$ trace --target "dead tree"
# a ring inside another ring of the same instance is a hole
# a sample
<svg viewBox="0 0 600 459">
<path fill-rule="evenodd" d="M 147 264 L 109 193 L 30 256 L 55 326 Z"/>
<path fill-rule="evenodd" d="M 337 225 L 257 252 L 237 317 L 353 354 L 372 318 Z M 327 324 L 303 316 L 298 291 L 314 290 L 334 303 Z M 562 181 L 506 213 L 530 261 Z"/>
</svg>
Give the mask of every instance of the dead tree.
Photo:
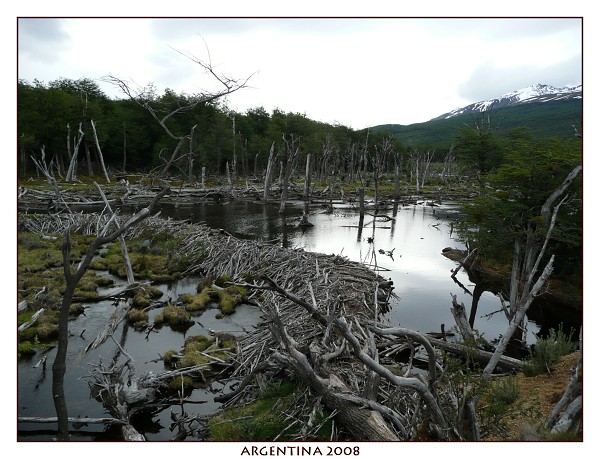
<svg viewBox="0 0 600 459">
<path fill-rule="evenodd" d="M 109 182 L 110 184 L 110 179 L 106 170 L 102 153 L 97 133 L 96 128 L 96 126 L 93 120 L 89 120 L 93 131 L 94 137 L 96 143 L 96 147 L 102 170 L 103 173 L 108 184 Z"/>
<path fill-rule="evenodd" d="M 329 330 L 333 327 L 338 335 L 343 337 L 343 341 L 335 343 L 334 350 L 328 353 L 317 347 L 311 349 L 311 363 L 305 353 L 301 351 L 293 338 L 288 334 L 276 308 L 271 308 L 268 312 L 272 324 L 270 328 L 272 332 L 284 346 L 287 354 L 275 353 L 274 358 L 289 366 L 321 396 L 331 408 L 337 410 L 344 425 L 352 431 L 355 437 L 376 441 L 399 440 L 398 436 L 385 422 L 389 422 L 401 432 L 403 436 L 407 435 L 406 422 L 402 414 L 377 402 L 378 384 L 373 387 L 374 393 L 367 397 L 356 394 L 334 373 L 327 370 L 327 363 L 342 354 L 345 348 L 373 374 L 397 388 L 415 391 L 419 395 L 431 414 L 432 421 L 436 426 L 436 430 L 442 438 L 448 438 L 448 424 L 435 396 L 435 354 L 426 337 L 416 332 L 403 329 L 390 329 L 370 328 L 376 334 L 409 336 L 425 346 L 429 355 L 430 380 L 429 385 L 417 378 L 410 378 L 397 376 L 379 362 L 372 335 L 356 321 L 350 323 L 341 315 L 332 313 L 327 317 L 318 310 L 315 298 L 312 304 L 284 289 L 269 277 L 263 276 L 266 286 L 251 286 L 258 289 L 268 288 L 305 309 L 317 323 L 326 328 L 325 337 L 322 341 L 322 346 L 328 342 Z M 311 284 L 308 289 L 312 292 Z"/>
<path fill-rule="evenodd" d="M 75 289 L 88 268 L 96 252 L 101 246 L 117 239 L 132 227 L 148 217 L 155 203 L 168 192 L 170 188 L 166 187 L 156 195 L 148 207 L 141 210 L 134 215 L 121 226 L 106 235 L 98 235 L 94 241 L 90 244 L 84 256 L 74 272 L 72 271 L 71 254 L 71 246 L 69 234 L 69 228 L 65 229 L 63 236 L 62 254 L 63 258 L 63 268 L 66 284 L 60 310 L 58 330 L 57 351 L 52 369 L 53 374 L 52 393 L 58 420 L 58 436 L 60 440 L 69 440 L 69 428 L 68 411 L 64 391 L 64 377 L 66 370 L 66 359 L 68 344 L 68 329 L 69 311 Z"/>
<path fill-rule="evenodd" d="M 568 175 L 560 186 L 550 195 L 542 206 L 540 213 L 543 223 L 528 221 L 524 248 L 519 238 L 515 238 L 513 261 L 511 273 L 510 300 L 510 315 L 511 319 L 515 317 L 530 295 L 535 278 L 534 278 L 546 249 L 555 224 L 558 210 L 567 198 L 563 196 L 570 185 L 583 168 L 577 165 Z M 539 236 L 545 232 L 543 239 Z M 518 326 L 523 329 L 522 323 Z M 563 198 L 557 203 L 562 196 Z"/>
<path fill-rule="evenodd" d="M 399 152 L 395 151 L 393 152 L 394 162 L 394 197 L 396 200 L 400 199 L 401 194 L 400 187 L 400 179 L 402 171 L 404 155 Z"/>
<path fill-rule="evenodd" d="M 581 418 L 582 408 L 582 403 L 583 383 L 582 379 L 583 363 L 582 357 L 583 353 L 583 342 L 580 329 L 579 344 L 579 358 L 577 364 L 572 370 L 572 374 L 569 382 L 561 398 L 545 422 L 544 427 L 554 433 L 560 432 L 564 432 L 570 429 L 576 420 Z"/>
<path fill-rule="evenodd" d="M 582 166 L 576 166 L 562 183 L 547 199 L 541 209 L 541 214 L 544 218 L 545 237 L 542 244 L 527 243 L 526 253 L 522 254 L 518 239 L 515 243 L 515 251 L 511 276 L 511 289 L 510 322 L 508 328 L 502 336 L 492 356 L 483 371 L 482 378 L 490 378 L 510 341 L 518 330 L 522 330 L 526 313 L 536 297 L 540 294 L 547 282 L 553 270 L 554 256 L 552 254 L 542 271 L 538 276 L 539 269 L 544 256 L 556 222 L 558 211 L 568 196 L 563 196 L 570 185 L 581 170 Z M 479 440 L 479 429 L 475 416 L 476 408 L 480 398 L 476 397 L 469 402 L 471 414 L 474 440 Z M 527 241 L 533 241 L 533 235 L 528 234 Z"/>
<path fill-rule="evenodd" d="M 373 171 L 375 191 L 375 206 L 378 202 L 378 191 L 379 179 L 381 174 L 384 170 L 386 166 L 388 157 L 391 155 L 394 155 L 394 147 L 392 138 L 390 136 L 382 139 L 380 143 L 375 146 L 375 156 L 373 159 Z"/>
<path fill-rule="evenodd" d="M 193 181 L 193 177 L 194 155 L 194 150 L 193 146 L 194 134 L 195 129 L 198 125 L 194 125 L 191 129 L 189 137 L 189 151 L 188 156 L 189 154 L 188 165 L 188 182 L 192 183 Z"/>
<path fill-rule="evenodd" d="M 421 193 L 423 187 L 429 172 L 429 165 L 435 154 L 435 150 L 428 150 L 424 152 L 417 149 L 411 149 L 409 153 L 409 157 L 412 163 L 411 174 L 411 178 L 415 178 L 416 192 L 417 194 Z"/>
<path fill-rule="evenodd" d="M 273 166 L 275 159 L 275 142 L 273 142 L 271 146 L 268 160 L 267 167 L 265 174 L 263 193 L 263 199 L 266 203 L 268 200 L 272 177 L 273 170 Z"/>
<path fill-rule="evenodd" d="M 164 115 L 160 114 L 162 109 L 148 89 L 134 89 L 131 83 L 112 75 L 105 76 L 104 80 L 118 87 L 126 96 L 149 112 L 167 135 L 177 143 L 170 158 L 166 161 L 161 173 L 162 176 L 166 176 L 174 163 L 177 159 L 184 142 L 190 138 L 191 134 L 179 135 L 173 132 L 167 125 L 168 121 L 178 115 L 193 111 L 196 107 L 214 102 L 245 87 L 252 75 L 244 79 L 236 79 L 216 72 L 209 57 L 207 62 L 192 55 L 178 52 L 197 64 L 216 81 L 220 89 L 213 91 L 202 91 L 179 100 L 177 107 L 169 111 Z"/>
<path fill-rule="evenodd" d="M 444 159 L 444 166 L 442 172 L 442 180 L 444 181 L 444 185 L 448 188 L 449 178 L 452 174 L 452 168 L 456 158 L 454 151 L 454 145 L 452 145 L 449 150 Z"/>
<path fill-rule="evenodd" d="M 303 196 L 306 202 L 307 201 L 308 202 L 310 195 L 310 191 L 311 185 L 310 181 L 311 177 L 310 173 L 311 171 L 311 154 L 309 153 L 306 157 L 305 177 L 304 190 Z"/>
<path fill-rule="evenodd" d="M 282 183 L 281 198 L 279 212 L 280 214 L 284 213 L 287 200 L 288 192 L 289 180 L 293 172 L 296 158 L 299 152 L 299 148 L 298 145 L 300 138 L 296 137 L 292 134 L 288 137 L 283 133 L 284 146 L 281 165 L 282 165 Z"/>
<path fill-rule="evenodd" d="M 73 181 L 76 179 L 78 156 L 79 150 L 82 140 L 84 136 L 84 133 L 82 129 L 82 123 L 79 123 L 78 133 L 74 149 L 65 178 L 66 181 Z"/>
</svg>

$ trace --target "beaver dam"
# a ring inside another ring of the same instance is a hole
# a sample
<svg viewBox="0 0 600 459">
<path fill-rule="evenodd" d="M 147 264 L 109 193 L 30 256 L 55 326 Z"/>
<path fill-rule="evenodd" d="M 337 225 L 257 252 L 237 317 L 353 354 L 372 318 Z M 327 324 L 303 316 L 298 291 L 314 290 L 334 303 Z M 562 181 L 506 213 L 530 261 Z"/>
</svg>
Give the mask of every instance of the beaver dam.
<svg viewBox="0 0 600 459">
<path fill-rule="evenodd" d="M 85 426 L 99 425 L 92 437 L 105 428 L 127 440 L 154 439 L 148 419 L 171 423 L 169 439 L 270 440 L 321 439 L 394 440 L 471 438 L 463 426 L 466 390 L 478 387 L 477 381 L 465 378 L 459 365 L 470 362 L 485 366 L 493 351 L 486 342 L 448 342 L 444 333 L 435 337 L 392 325 L 383 318 L 394 295 L 394 284 L 363 265 L 338 255 L 327 255 L 235 238 L 227 232 L 195 223 L 152 217 L 126 231 L 125 239 L 144 253 L 146 269 L 135 283 L 126 283 L 85 304 L 85 317 L 93 317 L 96 309 L 105 308 L 100 323 L 83 329 L 71 320 L 69 346 L 78 349 L 68 363 L 67 379 L 77 374 L 72 367 L 85 367 L 88 394 L 102 406 L 82 413 L 79 400 L 68 399 L 77 392 L 66 391 L 71 412 L 78 409 L 77 417 L 70 420 L 73 436 Z M 93 214 L 19 215 L 19 232 L 61 244 L 61 234 L 69 227 L 71 234 L 90 238 L 115 217 Z M 125 278 L 122 268 L 110 266 L 109 260 L 119 251 L 117 242 L 100 250 L 91 266 L 101 275 L 107 270 Z M 57 421 L 50 408 L 34 413 L 32 407 L 28 412 L 20 411 L 20 427 Z M 155 334 L 163 329 L 183 335 L 177 349 L 155 345 Z M 152 286 L 191 278 L 192 289 L 165 292 L 156 299 Z M 34 357 L 37 384 L 34 393 L 44 380 L 46 360 L 51 351 L 45 350 Z M 256 320 L 231 332 L 233 324 L 243 307 L 257 310 Z M 29 293 L 22 288 L 24 308 L 35 309 L 40 285 Z M 521 368 L 521 361 L 501 356 L 497 366 L 510 371 Z M 142 357 L 128 347 L 132 328 L 141 338 Z M 165 241 L 165 259 L 152 259 L 153 247 Z M 455 301 L 453 307 L 459 323 L 464 316 L 464 307 Z M 132 254 L 134 269 L 140 273 L 142 263 Z M 206 396 L 200 401 L 194 393 L 199 387 Z M 32 322 L 52 313 L 52 305 Z M 160 265 L 171 267 L 169 272 L 159 272 Z M 211 409 L 195 410 L 196 403 Z M 219 322 L 228 324 L 219 330 Z M 29 396 L 20 392 L 21 400 Z"/>
</svg>

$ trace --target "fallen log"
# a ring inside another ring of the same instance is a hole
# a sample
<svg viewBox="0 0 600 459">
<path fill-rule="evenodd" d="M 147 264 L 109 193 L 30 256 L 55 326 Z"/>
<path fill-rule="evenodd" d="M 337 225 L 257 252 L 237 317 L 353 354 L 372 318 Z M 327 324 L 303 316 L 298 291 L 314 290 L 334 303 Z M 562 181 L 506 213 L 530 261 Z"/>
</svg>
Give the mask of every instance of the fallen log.
<svg viewBox="0 0 600 459">
<path fill-rule="evenodd" d="M 468 356 L 472 358 L 477 362 L 486 366 L 494 354 L 493 353 L 477 349 L 473 347 L 458 343 L 453 343 L 431 337 L 427 339 L 433 346 L 451 353 L 462 356 Z M 523 365 L 523 361 L 509 357 L 503 356 L 500 357 L 498 365 L 507 370 L 514 371 L 521 371 Z"/>
<path fill-rule="evenodd" d="M 37 321 L 41 314 L 43 314 L 45 310 L 44 308 L 41 308 L 33 315 L 29 321 L 24 323 L 18 327 L 18 332 L 20 332 L 34 325 Z"/>
</svg>

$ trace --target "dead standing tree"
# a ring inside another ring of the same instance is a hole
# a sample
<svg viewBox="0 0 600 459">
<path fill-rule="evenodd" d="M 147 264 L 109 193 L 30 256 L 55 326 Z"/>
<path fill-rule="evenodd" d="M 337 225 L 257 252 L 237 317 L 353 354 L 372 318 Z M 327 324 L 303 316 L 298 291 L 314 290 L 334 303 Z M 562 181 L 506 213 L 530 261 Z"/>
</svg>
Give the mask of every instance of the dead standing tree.
<svg viewBox="0 0 600 459">
<path fill-rule="evenodd" d="M 561 206 L 567 199 L 566 191 L 582 169 L 579 164 L 568 175 L 562 183 L 547 199 L 541 208 L 542 223 L 534 227 L 529 224 L 527 234 L 525 251 L 522 250 L 519 239 L 515 239 L 515 248 L 511 275 L 510 308 L 507 312 L 509 320 L 509 326 L 501 338 L 492 356 L 485 367 L 482 375 L 484 379 L 490 378 L 503 355 L 509 343 L 514 337 L 516 333 L 525 330 L 523 326 L 526 313 L 536 297 L 540 295 L 553 271 L 554 255 L 551 255 L 540 274 L 539 272 L 540 266 L 545 256 L 548 244 L 555 226 L 558 212 Z M 469 401 L 469 407 L 474 440 L 480 440 L 479 428 L 475 415 L 480 396 L 476 396 Z"/>
<path fill-rule="evenodd" d="M 295 161 L 300 149 L 298 146 L 300 138 L 290 134 L 289 137 L 283 134 L 284 146 L 282 153 L 282 158 L 281 162 L 282 168 L 282 173 L 281 198 L 279 212 L 281 214 L 285 212 L 285 206 L 287 201 L 289 181 L 295 166 Z"/>
<path fill-rule="evenodd" d="M 126 96 L 149 112 L 155 120 L 169 137 L 177 143 L 170 157 L 166 162 L 160 174 L 164 178 L 178 158 L 180 152 L 185 142 L 190 140 L 193 133 L 193 127 L 189 134 L 179 135 L 172 131 L 167 125 L 168 121 L 178 115 L 192 111 L 198 106 L 215 102 L 219 99 L 246 87 L 247 83 L 252 75 L 244 79 L 236 79 L 216 72 L 210 59 L 206 62 L 192 55 L 178 52 L 200 66 L 218 84 L 218 89 L 211 91 L 202 91 L 187 97 L 181 97 L 177 102 L 177 108 L 167 109 L 166 115 L 162 113 L 164 108 L 147 88 L 134 89 L 131 83 L 111 75 L 105 76 L 104 80 L 118 87 Z"/>
<path fill-rule="evenodd" d="M 124 235 L 129 229 L 148 217 L 155 203 L 168 192 L 170 188 L 166 187 L 156 195 L 148 207 L 142 209 L 134 215 L 122 225 L 117 225 L 115 230 L 109 232 L 110 223 L 114 221 L 113 217 L 89 246 L 84 256 L 78 265 L 75 271 L 72 271 L 71 252 L 71 246 L 69 234 L 69 228 L 65 229 L 63 236 L 62 254 L 63 258 L 63 268 L 66 284 L 60 310 L 58 329 L 57 351 L 52 368 L 53 376 L 52 393 L 58 420 L 58 436 L 60 440 L 69 440 L 69 424 L 68 411 L 64 391 L 64 377 L 66 370 L 66 359 L 68 344 L 68 330 L 69 312 L 74 292 L 80 280 L 88 269 L 97 250 L 103 245 L 113 241 Z"/>
<path fill-rule="evenodd" d="M 511 272 L 509 318 L 512 322 L 518 316 L 532 294 L 534 286 L 535 277 L 546 249 L 555 224 L 559 208 L 567 200 L 566 191 L 582 169 L 579 164 L 568 175 L 563 182 L 547 199 L 541 208 L 540 218 L 528 221 L 527 225 L 524 248 L 520 238 L 515 239 L 513 262 Z M 517 325 L 522 335 L 524 314 Z"/>
<path fill-rule="evenodd" d="M 429 165 L 435 154 L 435 150 L 427 150 L 427 152 L 421 151 L 417 149 L 411 149 L 409 152 L 409 158 L 412 164 L 411 173 L 411 181 L 414 177 L 416 188 L 416 193 L 420 194 L 424 185 L 429 172 Z"/>
<path fill-rule="evenodd" d="M 391 136 L 382 139 L 378 145 L 375 145 L 375 154 L 373 159 L 372 157 L 373 165 L 373 171 L 375 191 L 375 203 L 377 206 L 378 200 L 378 189 L 380 176 L 384 172 L 389 157 L 395 155 L 394 146 Z"/>
</svg>

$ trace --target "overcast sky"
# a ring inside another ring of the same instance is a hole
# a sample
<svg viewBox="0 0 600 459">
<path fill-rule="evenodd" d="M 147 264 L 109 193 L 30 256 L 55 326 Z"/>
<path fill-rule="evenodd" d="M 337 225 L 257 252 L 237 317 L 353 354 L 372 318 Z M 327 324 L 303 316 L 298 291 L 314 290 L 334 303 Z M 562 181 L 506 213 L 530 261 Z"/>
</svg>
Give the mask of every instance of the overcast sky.
<svg viewBox="0 0 600 459">
<path fill-rule="evenodd" d="M 37 79 L 47 83 L 62 77 L 71 79 L 88 78 L 99 79 L 107 73 L 143 86 L 153 82 L 161 94 L 166 87 L 181 92 L 192 93 L 214 87 L 200 67 L 181 53 L 211 62 L 218 72 L 241 79 L 251 76 L 247 88 L 228 97 L 228 107 L 239 112 L 255 107 L 303 113 L 310 118 L 331 123 L 339 123 L 357 129 L 385 123 L 411 124 L 425 121 L 456 108 L 537 83 L 559 86 L 582 84 L 582 25 L 580 19 L 388 19 L 191 19 L 133 19 L 129 18 L 29 19 L 18 20 L 18 77 L 30 81 Z M 122 97 L 116 89 L 99 80 L 100 87 L 111 97 Z"/>
</svg>

